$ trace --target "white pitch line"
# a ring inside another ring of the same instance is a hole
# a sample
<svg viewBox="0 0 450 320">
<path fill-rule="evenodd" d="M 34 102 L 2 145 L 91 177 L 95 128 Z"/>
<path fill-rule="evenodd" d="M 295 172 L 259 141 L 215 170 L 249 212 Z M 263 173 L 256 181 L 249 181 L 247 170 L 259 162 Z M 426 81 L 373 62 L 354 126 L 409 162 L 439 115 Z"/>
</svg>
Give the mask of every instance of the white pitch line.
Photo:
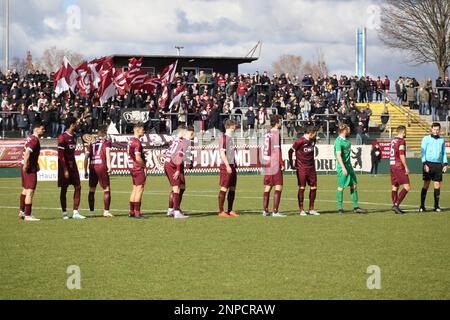
<svg viewBox="0 0 450 320">
<path fill-rule="evenodd" d="M 392 191 L 389 189 L 358 189 L 358 192 L 382 192 L 389 193 Z M 189 189 L 189 185 L 185 192 L 190 192 L 213 193 L 218 193 L 218 191 L 207 190 Z M 161 191 L 144 190 L 144 194 L 168 194 L 169 191 L 165 192 Z M 55 191 L 55 188 L 41 188 L 37 187 L 36 192 L 43 191 Z M 126 194 L 130 194 L 132 190 L 128 191 L 116 191 L 113 189 L 112 193 Z M 320 192 L 336 192 L 336 189 L 316 189 Z M 22 190 L 22 187 L 4 187 L 0 186 L 0 189 L 7 189 Z M 237 193 L 241 192 L 250 193 L 262 193 L 259 191 L 240 191 L 237 188 Z M 409 193 L 420 193 L 420 190 L 410 190 Z M 450 190 L 441 190 L 441 193 L 450 193 Z M 101 188 L 97 187 L 97 192 L 102 192 Z M 2 192 L 0 195 L 8 193 L 6 192 Z M 14 192 L 9 192 L 12 193 Z"/>
</svg>

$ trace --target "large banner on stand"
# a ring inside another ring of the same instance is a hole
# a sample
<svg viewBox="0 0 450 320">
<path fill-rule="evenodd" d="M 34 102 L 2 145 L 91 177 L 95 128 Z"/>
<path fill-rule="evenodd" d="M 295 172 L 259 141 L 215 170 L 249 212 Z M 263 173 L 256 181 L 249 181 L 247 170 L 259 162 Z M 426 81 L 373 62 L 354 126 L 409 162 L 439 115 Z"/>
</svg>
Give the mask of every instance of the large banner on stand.
<svg viewBox="0 0 450 320">
<path fill-rule="evenodd" d="M 142 138 L 149 174 L 164 174 L 165 153 L 173 140 L 172 136 L 167 135 L 147 134 Z M 217 145 L 209 146 L 191 146 L 189 158 L 193 160 L 191 169 L 187 170 L 187 173 L 218 173 L 220 164 L 220 152 Z M 127 151 L 127 144 L 132 135 L 114 135 L 109 137 L 112 143 L 111 153 L 112 157 L 112 175 L 119 175 L 128 174 L 130 166 Z M 262 167 L 261 158 L 261 149 L 257 146 L 241 145 L 235 147 L 235 159 L 239 172 L 260 172 Z M 57 147 L 53 148 L 42 148 L 39 160 L 40 170 L 37 178 L 42 181 L 56 181 L 58 166 Z M 334 147 L 330 145 L 315 145 L 315 160 L 317 172 L 332 172 L 336 170 L 336 161 L 334 155 Z M 5 142 L 5 148 L 2 152 L 3 166 L 18 167 L 22 158 L 24 139 Z M 370 146 L 352 146 L 352 152 L 351 157 L 352 165 L 356 171 L 365 172 L 370 172 L 371 167 Z M 75 155 L 78 168 L 82 179 L 84 178 L 84 145 L 78 145 Z M 292 171 L 289 165 L 288 154 L 291 145 L 283 145 L 282 150 L 286 171 Z"/>
<path fill-rule="evenodd" d="M 334 145 L 315 145 L 315 160 L 316 168 L 317 172 L 325 172 L 336 171 L 336 163 L 334 152 Z M 351 157 L 351 162 L 353 167 L 356 171 L 367 172 L 371 172 L 371 158 L 370 154 L 371 150 L 371 146 L 365 145 L 356 145 L 352 146 Z M 292 170 L 289 165 L 288 152 L 292 145 L 282 145 L 283 158 L 285 162 L 285 167 L 288 172 Z"/>
<path fill-rule="evenodd" d="M 11 168 L 20 166 L 22 160 L 24 149 L 25 139 L 9 139 L 5 140 L 0 140 L 0 168 Z"/>
</svg>

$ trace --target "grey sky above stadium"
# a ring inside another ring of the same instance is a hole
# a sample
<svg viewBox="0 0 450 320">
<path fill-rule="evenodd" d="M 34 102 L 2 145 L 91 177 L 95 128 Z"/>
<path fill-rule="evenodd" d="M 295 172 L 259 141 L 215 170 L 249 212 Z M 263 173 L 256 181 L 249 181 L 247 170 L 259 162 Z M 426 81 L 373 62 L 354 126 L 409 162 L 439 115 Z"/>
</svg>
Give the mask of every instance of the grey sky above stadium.
<svg viewBox="0 0 450 320">
<path fill-rule="evenodd" d="M 260 60 L 250 65 L 242 65 L 241 72 L 270 71 L 272 63 L 282 54 L 302 55 L 307 61 L 317 56 L 319 49 L 324 55 L 332 73 L 352 75 L 355 71 L 355 28 L 362 26 L 368 27 L 368 42 L 367 65 L 368 73 L 374 76 L 388 74 L 393 78 L 402 75 L 410 75 L 421 79 L 428 77 L 436 78 L 437 71 L 434 65 L 416 66 L 408 64 L 403 53 L 394 51 L 383 46 L 377 36 L 377 6 L 382 2 L 373 0 L 237 0 L 125 0 L 21 0 L 11 1 L 11 57 L 24 57 L 27 50 L 31 50 L 36 58 L 47 48 L 55 46 L 79 52 L 88 58 L 114 54 L 133 54 L 137 56 L 149 54 L 177 54 L 174 45 L 184 45 L 184 55 L 244 56 L 260 39 L 264 42 Z M 67 8 L 74 5 L 80 8 L 80 26 L 67 25 L 68 20 Z"/>
</svg>

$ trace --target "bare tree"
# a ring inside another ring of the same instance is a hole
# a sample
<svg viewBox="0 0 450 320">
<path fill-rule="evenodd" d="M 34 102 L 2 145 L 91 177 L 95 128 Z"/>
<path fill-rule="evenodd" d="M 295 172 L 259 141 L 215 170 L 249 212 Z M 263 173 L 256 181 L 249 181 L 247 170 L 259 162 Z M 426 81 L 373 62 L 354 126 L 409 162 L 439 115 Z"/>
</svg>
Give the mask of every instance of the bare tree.
<svg viewBox="0 0 450 320">
<path fill-rule="evenodd" d="M 20 76 L 24 76 L 26 72 L 26 64 L 25 60 L 17 57 L 14 57 L 11 62 L 11 66 L 10 67 L 11 69 L 16 71 Z"/>
<path fill-rule="evenodd" d="M 315 78 L 328 76 L 328 65 L 323 54 L 321 50 L 318 50 L 317 55 L 317 59 L 315 56 L 312 61 L 307 61 L 303 64 L 303 57 L 290 54 L 285 54 L 279 57 L 278 60 L 273 63 L 272 67 L 272 71 L 277 74 L 288 73 L 293 76 L 302 76 L 306 74 L 310 74 Z"/>
<path fill-rule="evenodd" d="M 386 4 L 383 7 L 381 21 L 382 22 L 379 34 L 380 39 L 388 46 L 395 49 L 401 49 L 407 52 L 409 60 L 417 64 L 431 63 L 435 63 L 438 68 L 440 76 L 444 76 L 449 68 L 450 54 L 450 2 L 447 0 L 386 0 Z"/>
<path fill-rule="evenodd" d="M 281 74 L 286 73 L 293 76 L 298 75 L 300 75 L 303 59 L 301 56 L 286 54 L 280 56 L 277 61 L 274 62 L 272 68 L 273 73 Z"/>
<path fill-rule="evenodd" d="M 314 58 L 312 62 L 306 62 L 302 68 L 302 73 L 303 75 L 307 74 L 311 74 L 316 80 L 319 77 L 324 77 L 328 76 L 329 71 L 328 66 L 325 60 L 324 54 L 319 50 L 318 53 L 317 58 Z"/>
<path fill-rule="evenodd" d="M 68 58 L 73 67 L 76 67 L 83 62 L 84 58 L 80 53 L 75 52 L 65 49 L 59 49 L 54 46 L 45 50 L 38 62 L 38 68 L 47 71 L 48 73 L 55 72 L 60 68 L 63 61 L 64 55 Z"/>
</svg>

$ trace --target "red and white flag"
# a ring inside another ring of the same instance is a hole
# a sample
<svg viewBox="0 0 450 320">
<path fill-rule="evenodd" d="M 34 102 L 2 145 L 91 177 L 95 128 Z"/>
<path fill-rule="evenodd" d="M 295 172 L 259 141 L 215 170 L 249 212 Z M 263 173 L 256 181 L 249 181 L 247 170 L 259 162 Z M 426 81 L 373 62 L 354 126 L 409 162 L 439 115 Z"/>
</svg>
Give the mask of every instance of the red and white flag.
<svg viewBox="0 0 450 320">
<path fill-rule="evenodd" d="M 114 71 L 114 84 L 117 89 L 119 92 L 119 94 L 124 95 L 128 89 L 129 88 L 128 85 L 126 77 L 126 74 L 119 69 L 121 68 L 115 68 Z"/>
<path fill-rule="evenodd" d="M 169 110 L 171 110 L 172 106 L 176 104 L 180 101 L 182 97 L 185 92 L 185 85 L 182 85 L 175 90 L 173 98 L 169 106 Z"/>
<path fill-rule="evenodd" d="M 77 77 L 77 84 L 79 91 L 82 96 L 86 97 L 93 91 L 94 87 L 92 80 L 92 71 L 87 62 L 84 62 L 78 66 L 76 70 L 78 76 Z"/>
<path fill-rule="evenodd" d="M 107 60 L 107 57 L 101 57 L 103 58 L 98 58 L 93 60 L 88 63 L 88 65 L 91 70 L 91 75 L 93 86 L 94 88 L 98 89 L 101 81 L 100 71 L 102 68 L 103 63 Z"/>
<path fill-rule="evenodd" d="M 137 59 L 133 57 L 134 58 L 129 59 L 129 63 L 127 72 L 126 73 L 127 80 L 129 84 L 130 84 L 139 72 L 141 68 L 143 58 Z"/>
<path fill-rule="evenodd" d="M 105 61 L 102 65 L 102 69 L 101 67 L 100 74 L 101 80 L 99 89 L 100 101 L 102 104 L 106 102 L 110 98 L 116 95 L 116 88 L 114 84 L 114 76 L 113 72 L 114 72 L 112 65 L 112 58 L 111 61 Z"/>
<path fill-rule="evenodd" d="M 162 89 L 163 91 L 161 96 L 159 100 L 159 104 L 160 108 L 164 108 L 169 96 L 168 91 L 168 84 L 174 81 L 177 66 L 178 60 L 175 61 L 175 62 L 165 68 L 162 73 L 160 77 L 160 79 L 162 83 Z"/>
<path fill-rule="evenodd" d="M 74 92 L 77 82 L 77 73 L 70 63 L 68 59 L 64 56 L 63 62 L 61 67 L 55 75 L 54 78 L 54 87 L 55 85 L 54 92 L 58 95 L 65 91 L 72 90 L 70 91 Z"/>
<path fill-rule="evenodd" d="M 142 89 L 146 90 L 149 93 L 154 93 L 159 85 L 161 85 L 161 80 L 158 78 L 154 78 L 148 77 L 146 78 L 145 78 L 143 83 L 142 85 Z"/>
<path fill-rule="evenodd" d="M 134 77 L 130 80 L 129 84 L 129 88 L 132 90 L 136 90 L 141 89 L 142 85 L 143 84 L 145 79 L 147 76 L 147 72 L 143 70 L 137 71 L 139 72 L 134 73 Z"/>
</svg>

